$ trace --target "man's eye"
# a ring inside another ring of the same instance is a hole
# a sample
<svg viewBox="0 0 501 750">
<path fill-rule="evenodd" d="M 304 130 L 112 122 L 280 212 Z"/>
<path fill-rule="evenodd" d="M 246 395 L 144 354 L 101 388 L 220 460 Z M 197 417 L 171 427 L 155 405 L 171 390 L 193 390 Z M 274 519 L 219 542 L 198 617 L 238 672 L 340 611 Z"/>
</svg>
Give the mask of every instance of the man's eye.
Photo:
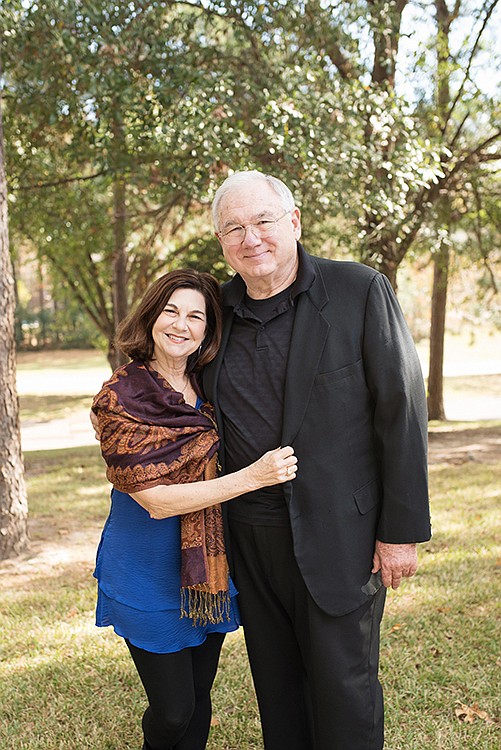
<svg viewBox="0 0 501 750">
<path fill-rule="evenodd" d="M 259 226 L 263 227 L 267 227 L 274 223 L 272 220 L 261 220 L 256 224 Z"/>
<path fill-rule="evenodd" d="M 242 231 L 242 227 L 240 226 L 234 226 L 225 233 L 228 235 L 233 234 L 235 235 L 241 232 Z"/>
</svg>

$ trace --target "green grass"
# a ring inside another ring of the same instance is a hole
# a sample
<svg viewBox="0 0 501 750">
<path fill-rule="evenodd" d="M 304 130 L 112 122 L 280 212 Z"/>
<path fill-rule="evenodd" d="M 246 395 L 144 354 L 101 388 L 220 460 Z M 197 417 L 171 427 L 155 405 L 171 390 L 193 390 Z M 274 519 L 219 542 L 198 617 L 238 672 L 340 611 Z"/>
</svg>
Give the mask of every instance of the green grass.
<svg viewBox="0 0 501 750">
<path fill-rule="evenodd" d="M 43 423 L 56 419 L 70 417 L 76 411 L 82 409 L 89 410 L 92 402 L 92 395 L 44 395 L 22 394 L 19 398 L 20 416 L 22 423 L 27 424 L 31 422 Z"/>
<path fill-rule="evenodd" d="M 145 703 L 142 689 L 124 644 L 112 632 L 94 627 L 95 582 L 92 576 L 95 548 L 108 511 L 109 493 L 98 445 L 60 450 L 28 452 L 25 457 L 30 508 L 32 548 L 18 559 L 0 564 L 0 749 L 15 750 L 139 750 L 141 742 L 140 719 Z M 501 649 L 499 644 L 501 555 L 498 513 L 501 490 L 501 456 L 494 455 L 501 436 L 501 421 L 431 424 L 438 438 L 473 446 L 481 433 L 490 442 L 489 464 L 463 457 L 454 464 L 441 463 L 430 466 L 434 539 L 421 547 L 419 574 L 389 595 L 382 628 L 381 676 L 386 698 L 386 750 L 497 750 L 500 746 Z M 214 720 L 207 750 L 262 750 L 258 715 L 241 630 L 227 636 L 213 693 Z M 71 379 L 71 370 L 107 368 L 101 353 L 52 353 L 20 354 L 19 367 L 35 385 L 59 368 Z M 22 420 L 48 421 L 88 407 L 87 388 L 78 395 L 35 395 L 31 388 L 21 395 Z M 452 378 L 447 381 L 467 398 L 474 389 L 499 395 L 499 376 L 480 376 L 486 379 Z M 492 723 L 478 717 L 471 723 L 460 722 L 454 712 L 461 703 L 485 711 Z"/>
<path fill-rule="evenodd" d="M 501 694 L 499 632 L 499 575 L 501 554 L 497 532 L 501 464 L 466 463 L 456 466 L 441 464 L 431 467 L 434 531 L 433 540 L 421 548 L 419 575 L 389 595 L 382 631 L 381 676 L 387 699 L 387 750 L 497 750 L 500 743 L 499 726 L 477 718 L 470 724 L 460 722 L 454 712 L 459 703 L 476 705 L 494 719 L 499 716 L 499 698 Z M 121 750 L 140 747 L 140 718 L 144 701 L 142 690 L 122 641 L 109 632 L 93 626 L 95 585 L 91 575 L 94 559 L 54 562 L 50 565 L 31 564 L 27 555 L 17 567 L 8 561 L 2 564 L 0 627 L 2 634 L 0 661 L 1 747 L 28 750 Z M 108 509 L 108 491 L 97 446 L 26 454 L 26 464 L 35 542 L 58 543 L 68 534 L 87 531 L 97 538 Z M 208 750 L 258 750 L 262 748 L 257 712 L 241 632 L 227 637 L 213 694 L 214 720 Z"/>
<path fill-rule="evenodd" d="M 494 750 L 500 746 L 499 724 L 490 724 L 477 718 L 472 724 L 460 723 L 454 713 L 459 704 L 477 705 L 493 719 L 499 718 L 501 687 L 501 653 L 499 639 L 500 609 L 499 569 L 501 552 L 499 534 L 499 513 L 501 463 L 494 464 L 439 465 L 431 467 L 432 509 L 434 533 L 433 540 L 421 549 L 419 573 L 396 592 L 390 592 L 383 628 L 382 655 L 382 681 L 386 691 L 388 748 L 392 750 L 411 750 L 420 748 Z"/>
<path fill-rule="evenodd" d="M 99 446 L 97 445 L 49 451 L 35 451 L 25 454 L 25 467 L 29 485 L 29 500 L 30 510 L 36 521 L 45 518 L 54 520 L 59 524 L 77 526 L 88 521 L 102 520 L 106 512 L 109 487 L 105 478 L 105 465 L 101 457 Z"/>
<path fill-rule="evenodd" d="M 86 370 L 90 368 L 107 368 L 108 366 L 105 354 L 99 350 L 77 349 L 70 350 L 55 350 L 24 352 L 19 352 L 17 356 L 17 371 L 29 371 L 62 370 Z"/>
<path fill-rule="evenodd" d="M 477 395 L 495 397 L 501 397 L 501 375 L 491 374 L 493 375 L 460 376 L 446 377 L 444 380 L 446 392 L 459 393 L 465 398 Z"/>
</svg>

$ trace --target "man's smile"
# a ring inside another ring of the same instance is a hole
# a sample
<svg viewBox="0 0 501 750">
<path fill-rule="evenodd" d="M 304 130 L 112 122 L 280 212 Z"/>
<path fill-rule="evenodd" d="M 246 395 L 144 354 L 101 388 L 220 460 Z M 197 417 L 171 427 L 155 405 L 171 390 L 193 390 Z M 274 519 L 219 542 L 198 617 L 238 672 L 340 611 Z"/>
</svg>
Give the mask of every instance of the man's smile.
<svg viewBox="0 0 501 750">
<path fill-rule="evenodd" d="M 244 255 L 244 259 L 245 258 L 253 260 L 259 259 L 261 258 L 270 252 L 269 250 L 264 250 L 257 253 L 253 253 L 251 254 L 247 253 Z"/>
</svg>

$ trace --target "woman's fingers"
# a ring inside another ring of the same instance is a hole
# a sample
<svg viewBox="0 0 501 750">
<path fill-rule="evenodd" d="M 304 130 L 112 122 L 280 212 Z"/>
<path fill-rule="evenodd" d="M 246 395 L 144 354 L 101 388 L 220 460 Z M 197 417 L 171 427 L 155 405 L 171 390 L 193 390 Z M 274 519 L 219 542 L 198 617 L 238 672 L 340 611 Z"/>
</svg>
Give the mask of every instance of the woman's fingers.
<svg viewBox="0 0 501 750">
<path fill-rule="evenodd" d="M 297 469 L 297 458 L 294 454 L 294 449 L 290 446 L 286 446 L 277 449 L 271 452 L 274 456 L 277 462 L 277 469 L 279 473 L 279 480 L 283 482 L 291 480 L 296 477 Z"/>
<path fill-rule="evenodd" d="M 266 453 L 254 464 L 250 467 L 255 477 L 261 486 L 271 486 L 275 484 L 287 482 L 295 478 L 297 471 L 297 459 L 291 446 L 276 448 Z"/>
</svg>

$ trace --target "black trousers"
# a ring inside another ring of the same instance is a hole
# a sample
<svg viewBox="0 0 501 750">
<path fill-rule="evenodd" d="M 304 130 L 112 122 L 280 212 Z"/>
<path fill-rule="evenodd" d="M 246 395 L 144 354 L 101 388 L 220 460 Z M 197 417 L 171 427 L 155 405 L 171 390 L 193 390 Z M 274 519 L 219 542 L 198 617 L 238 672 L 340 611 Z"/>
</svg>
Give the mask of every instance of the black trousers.
<svg viewBox="0 0 501 750">
<path fill-rule="evenodd" d="M 147 695 L 149 705 L 144 714 L 142 722 L 144 737 L 143 750 L 204 750 L 209 733 L 211 717 L 211 705 L 210 692 L 216 673 L 220 652 L 225 634 L 213 633 L 208 635 L 204 644 L 173 653 L 161 654 L 149 652 L 136 647 L 126 640 L 129 649 Z"/>
<path fill-rule="evenodd" d="M 329 616 L 317 606 L 309 594 L 294 557 L 290 528 L 257 526 L 230 521 L 231 541 L 240 608 L 253 679 L 258 701 L 266 750 L 380 750 L 383 746 L 383 704 L 382 691 L 378 678 L 380 624 L 383 612 L 386 591 L 382 586 L 371 600 L 355 611 L 340 617 Z"/>
</svg>

